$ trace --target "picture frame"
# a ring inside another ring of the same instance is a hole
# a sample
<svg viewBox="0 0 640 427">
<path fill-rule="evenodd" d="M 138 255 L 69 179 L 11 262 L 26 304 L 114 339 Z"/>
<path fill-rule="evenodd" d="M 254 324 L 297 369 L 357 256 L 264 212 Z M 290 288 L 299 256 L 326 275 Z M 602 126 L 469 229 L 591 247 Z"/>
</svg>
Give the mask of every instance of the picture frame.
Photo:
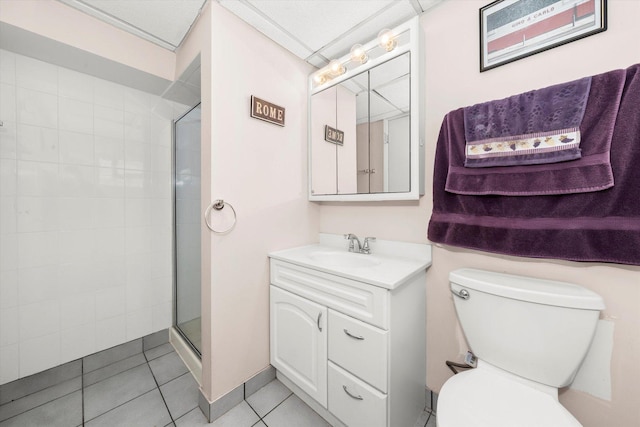
<svg viewBox="0 0 640 427">
<path fill-rule="evenodd" d="M 517 60 L 607 30 L 607 0 L 497 0 L 479 9 L 480 31 L 480 73 Z"/>
</svg>

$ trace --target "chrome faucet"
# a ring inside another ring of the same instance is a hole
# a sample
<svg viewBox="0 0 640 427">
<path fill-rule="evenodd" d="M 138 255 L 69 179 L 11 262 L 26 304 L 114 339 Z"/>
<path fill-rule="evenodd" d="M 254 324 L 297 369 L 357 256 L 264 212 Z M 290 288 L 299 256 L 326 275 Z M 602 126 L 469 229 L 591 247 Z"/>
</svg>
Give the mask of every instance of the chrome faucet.
<svg viewBox="0 0 640 427">
<path fill-rule="evenodd" d="M 349 240 L 349 252 L 352 252 L 364 254 L 371 254 L 371 249 L 369 243 L 370 241 L 374 241 L 377 239 L 374 237 L 365 237 L 363 244 L 356 235 L 350 233 L 343 235 L 345 239 Z"/>
</svg>

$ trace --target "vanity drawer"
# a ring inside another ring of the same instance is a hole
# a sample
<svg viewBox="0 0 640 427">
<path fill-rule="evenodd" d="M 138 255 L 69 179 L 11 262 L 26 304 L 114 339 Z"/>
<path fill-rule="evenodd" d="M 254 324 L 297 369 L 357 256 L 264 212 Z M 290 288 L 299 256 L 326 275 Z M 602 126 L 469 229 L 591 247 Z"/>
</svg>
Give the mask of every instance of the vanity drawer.
<svg viewBox="0 0 640 427">
<path fill-rule="evenodd" d="M 356 318 L 384 329 L 388 329 L 389 321 L 388 308 L 389 292 L 385 289 L 335 275 L 277 260 L 271 259 L 270 270 L 271 284 Z"/>
<path fill-rule="evenodd" d="M 328 336 L 329 358 L 333 362 L 383 392 L 387 392 L 388 341 L 388 332 L 329 309 L 328 320 Z"/>
<path fill-rule="evenodd" d="M 349 427 L 385 427 L 387 423 L 387 396 L 363 382 L 329 361 L 328 366 L 328 410 Z"/>
</svg>

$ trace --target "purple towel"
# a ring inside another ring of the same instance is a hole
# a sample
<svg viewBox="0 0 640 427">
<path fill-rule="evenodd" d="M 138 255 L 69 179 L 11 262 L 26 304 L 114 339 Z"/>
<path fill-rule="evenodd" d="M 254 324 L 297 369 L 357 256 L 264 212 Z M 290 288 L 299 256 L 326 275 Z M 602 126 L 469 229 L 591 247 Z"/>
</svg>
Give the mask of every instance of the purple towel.
<svg viewBox="0 0 640 427">
<path fill-rule="evenodd" d="M 494 195 L 484 196 L 455 194 L 444 190 L 453 155 L 457 156 L 453 163 L 461 164 L 460 152 L 450 151 L 447 141 L 464 133 L 463 127 L 450 125 L 462 122 L 462 109 L 448 114 L 442 127 L 436 150 L 433 191 L 433 211 L 428 230 L 428 237 L 431 242 L 509 255 L 539 258 L 553 258 L 577 261 L 596 261 L 640 265 L 640 108 L 640 64 L 628 68 L 593 77 L 592 89 L 582 126 L 584 136 L 591 134 L 590 138 L 600 138 L 611 132 L 606 122 L 593 115 L 595 110 L 606 111 L 611 98 L 609 93 L 618 87 L 607 87 L 606 82 L 615 83 L 621 73 L 624 81 L 619 108 L 611 107 L 617 114 L 610 149 L 611 166 L 616 182 L 616 186 L 600 191 L 560 195 L 548 195 L 513 197 Z M 604 79 L 603 90 L 595 97 L 593 91 L 599 79 Z M 590 158 L 608 154 L 592 152 L 585 157 Z M 583 158 L 570 163 L 584 162 L 586 147 L 583 147 Z M 553 165 L 537 165 L 524 168 L 548 167 Z M 590 174 L 579 180 L 593 179 Z M 553 177 L 550 171 L 547 178 Z"/>
<path fill-rule="evenodd" d="M 471 195 L 503 195 L 520 196 L 565 194 L 598 191 L 611 187 L 614 183 L 609 157 L 610 144 L 625 78 L 625 70 L 617 70 L 592 77 L 588 100 L 580 128 L 582 137 L 581 158 L 568 162 L 519 166 L 508 166 L 481 168 L 473 168 L 465 167 L 465 143 L 464 108 L 450 112 L 444 119 L 440 136 L 448 151 L 448 168 L 445 188 L 448 192 Z"/>
<path fill-rule="evenodd" d="M 477 104 L 464 108 L 464 118 L 466 149 L 466 157 L 464 165 L 468 167 L 489 167 L 555 163 L 563 161 L 573 160 L 581 158 L 579 127 L 583 119 L 591 84 L 591 76 L 577 80 L 523 93 L 503 99 Z"/>
</svg>

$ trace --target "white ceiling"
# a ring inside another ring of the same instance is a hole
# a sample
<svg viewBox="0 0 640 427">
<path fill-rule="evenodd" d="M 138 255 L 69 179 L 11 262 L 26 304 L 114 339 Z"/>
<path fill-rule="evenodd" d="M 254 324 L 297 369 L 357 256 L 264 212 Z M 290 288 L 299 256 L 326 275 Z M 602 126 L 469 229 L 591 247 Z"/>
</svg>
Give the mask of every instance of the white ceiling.
<svg viewBox="0 0 640 427">
<path fill-rule="evenodd" d="M 181 43 L 199 14 L 201 9 L 207 0 L 58 0 L 63 3 L 80 10 L 97 18 L 159 45 L 170 50 L 175 50 Z"/>
<path fill-rule="evenodd" d="M 318 67 L 322 67 L 331 59 L 345 55 L 354 44 L 367 42 L 374 39 L 383 28 L 392 28 L 425 11 L 442 0 L 215 0 L 223 6 L 279 44 L 306 61 Z"/>
<path fill-rule="evenodd" d="M 347 53 L 353 44 L 366 42 L 375 38 L 381 29 L 393 27 L 425 11 L 443 0 L 215 0 L 220 4 L 279 44 L 306 61 L 318 67 L 324 66 L 330 59 L 339 57 Z M 68 5 L 171 50 L 175 50 L 181 43 L 199 14 L 205 2 L 214 0 L 58 0 Z"/>
</svg>

